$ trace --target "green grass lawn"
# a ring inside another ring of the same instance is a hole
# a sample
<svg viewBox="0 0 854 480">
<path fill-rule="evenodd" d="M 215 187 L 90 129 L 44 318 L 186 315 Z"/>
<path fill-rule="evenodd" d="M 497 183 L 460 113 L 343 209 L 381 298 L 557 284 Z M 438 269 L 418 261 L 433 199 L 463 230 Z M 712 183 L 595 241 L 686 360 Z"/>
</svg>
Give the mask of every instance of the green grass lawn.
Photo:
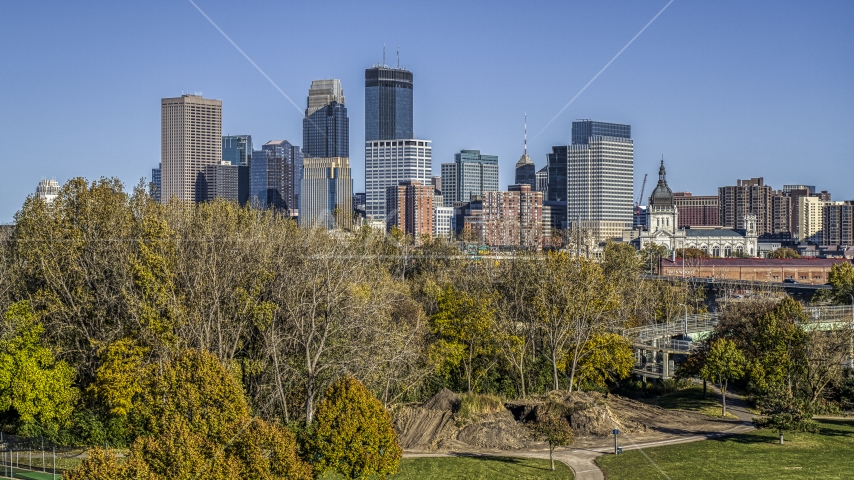
<svg viewBox="0 0 854 480">
<path fill-rule="evenodd" d="M 704 399 L 702 386 L 693 386 L 688 388 L 665 394 L 657 397 L 639 400 L 645 403 L 668 409 L 680 409 L 701 412 L 708 409 L 720 408 L 720 402 L 718 397 L 710 388 L 708 391 L 708 398 Z"/>
<path fill-rule="evenodd" d="M 563 463 L 555 462 L 556 471 L 552 472 L 548 460 L 505 457 L 424 457 L 420 458 L 404 458 L 401 462 L 400 473 L 387 478 L 397 480 L 417 479 L 422 480 L 484 479 L 572 479 L 573 475 L 571 469 Z M 343 478 L 337 475 L 327 474 L 322 480 L 330 480 Z"/>
<path fill-rule="evenodd" d="M 608 455 L 597 458 L 597 463 L 604 471 L 608 480 L 634 479 L 795 479 L 799 478 L 820 479 L 846 479 L 854 477 L 854 420 L 820 420 L 821 429 L 819 434 L 786 433 L 785 445 L 779 446 L 777 434 L 771 431 L 762 431 L 716 439 L 683 444 L 643 449 L 649 460 L 639 451 L 629 451 L 620 456 Z M 663 471 L 666 477 L 650 461 Z"/>
</svg>

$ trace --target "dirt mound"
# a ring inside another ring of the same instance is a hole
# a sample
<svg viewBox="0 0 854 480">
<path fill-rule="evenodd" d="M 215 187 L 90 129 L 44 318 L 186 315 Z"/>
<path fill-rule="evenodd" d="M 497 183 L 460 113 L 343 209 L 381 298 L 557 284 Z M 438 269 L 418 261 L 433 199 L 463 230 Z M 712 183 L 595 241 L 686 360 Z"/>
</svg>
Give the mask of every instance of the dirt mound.
<svg viewBox="0 0 854 480">
<path fill-rule="evenodd" d="M 431 410 L 452 411 L 456 411 L 460 403 L 460 396 L 446 388 L 444 388 L 421 406 L 423 408 Z"/>
<path fill-rule="evenodd" d="M 398 434 L 398 440 L 403 449 L 430 450 L 435 450 L 442 441 L 454 438 L 459 430 L 456 426 L 453 414 L 450 410 L 446 411 L 434 410 L 418 407 L 403 407 L 396 413 L 395 428 Z"/>
<path fill-rule="evenodd" d="M 419 450 L 469 451 L 480 449 L 497 449 L 502 450 L 526 448 L 531 445 L 531 433 L 529 429 L 517 421 L 511 412 L 500 407 L 498 413 L 478 414 L 468 413 L 465 418 L 455 413 L 459 408 L 460 396 L 448 389 L 443 389 L 420 407 L 404 406 L 397 411 L 395 417 L 395 427 L 398 434 L 398 440 L 404 449 Z"/>
<path fill-rule="evenodd" d="M 526 448 L 532 444 L 531 430 L 521 424 L 516 422 L 511 413 L 505 409 L 505 411 L 480 417 L 474 422 L 462 428 L 457 435 L 457 440 L 461 441 L 468 445 L 476 446 L 481 448 L 505 450 Z"/>
<path fill-rule="evenodd" d="M 559 408 L 571 424 L 580 445 L 594 445 L 603 442 L 616 429 L 628 434 L 669 435 L 706 431 L 719 431 L 733 426 L 729 421 L 714 420 L 695 413 L 663 409 L 615 395 L 606 396 L 593 392 L 553 392 L 543 397 L 505 403 L 505 409 L 496 413 L 470 415 L 464 419 L 455 411 L 459 409 L 460 396 L 448 390 L 443 390 L 420 407 L 404 406 L 395 413 L 395 426 L 401 446 L 408 450 L 475 452 L 482 450 L 509 450 L 542 447 L 542 443 L 534 440 L 529 427 L 555 408 Z"/>
</svg>

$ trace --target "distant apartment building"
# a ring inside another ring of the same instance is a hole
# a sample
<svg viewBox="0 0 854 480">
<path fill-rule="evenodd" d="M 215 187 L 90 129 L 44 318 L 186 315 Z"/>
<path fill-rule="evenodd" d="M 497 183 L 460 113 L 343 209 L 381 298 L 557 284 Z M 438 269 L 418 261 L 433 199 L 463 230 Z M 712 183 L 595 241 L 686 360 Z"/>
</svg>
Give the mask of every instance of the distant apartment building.
<svg viewBox="0 0 854 480">
<path fill-rule="evenodd" d="M 222 100 L 205 99 L 198 95 L 185 94 L 180 97 L 161 99 L 161 202 L 167 202 L 174 197 L 182 201 L 203 201 L 207 194 L 204 178 L 204 168 L 209 165 L 217 165 L 222 159 Z"/>
<path fill-rule="evenodd" d="M 726 186 L 718 188 L 720 222 L 724 227 L 738 229 L 745 229 L 744 221 L 746 214 L 756 214 L 758 235 L 773 233 L 773 199 L 774 193 L 771 187 L 764 184 L 764 179 L 761 177 L 744 180 L 737 180 L 736 186 Z"/>
<path fill-rule="evenodd" d="M 449 238 L 453 236 L 453 226 L 452 228 L 454 208 L 452 207 L 447 207 L 434 203 L 433 210 L 433 238 Z"/>
<path fill-rule="evenodd" d="M 822 216 L 822 237 L 821 244 L 827 246 L 849 246 L 854 245 L 854 201 L 846 201 L 842 202 L 828 202 L 824 204 Z"/>
<path fill-rule="evenodd" d="M 797 239 L 802 242 L 810 242 L 818 244 L 823 244 L 824 214 L 824 208 L 829 205 L 842 205 L 844 202 L 838 202 L 824 201 L 820 197 L 808 196 L 800 196 L 798 199 L 798 221 L 799 229 Z"/>
<path fill-rule="evenodd" d="M 771 200 L 772 207 L 771 230 L 771 234 L 792 233 L 793 206 L 792 197 L 788 194 L 781 191 L 773 194 Z"/>
<path fill-rule="evenodd" d="M 695 196 L 690 192 L 673 192 L 673 198 L 674 204 L 677 208 L 679 213 L 679 221 L 678 228 L 705 226 L 720 226 L 719 213 L 719 196 Z"/>
<path fill-rule="evenodd" d="M 499 191 L 499 169 L 497 156 L 481 154 L 480 150 L 463 150 L 455 155 L 454 163 L 441 164 L 442 178 L 442 193 L 445 206 L 452 206 L 455 201 L 469 201 L 472 196 L 483 195 L 485 191 Z"/>
<path fill-rule="evenodd" d="M 433 220 L 434 210 L 433 201 L 434 189 L 431 184 L 423 184 L 418 181 L 404 181 L 395 186 L 387 187 L 386 212 L 385 217 L 388 230 L 396 227 L 414 238 L 416 245 L 420 243 L 423 236 L 431 237 L 434 232 Z"/>
<path fill-rule="evenodd" d="M 36 191 L 36 197 L 42 200 L 46 203 L 52 203 L 59 195 L 61 188 L 58 182 L 52 179 L 44 179 L 39 182 Z"/>
<path fill-rule="evenodd" d="M 227 161 L 234 166 L 248 166 L 250 161 L 253 150 L 252 139 L 251 135 L 227 135 L 222 137 L 222 160 Z"/>
<path fill-rule="evenodd" d="M 322 158 L 312 157 L 303 159 L 301 186 L 299 198 L 299 221 L 302 226 L 320 226 L 329 229 L 339 229 L 348 230 L 352 227 L 353 217 L 353 189 L 349 159 L 345 157 Z"/>
<path fill-rule="evenodd" d="M 159 202 L 161 201 L 162 182 L 161 169 L 161 164 L 158 164 L 158 167 L 152 169 L 151 178 L 149 185 L 149 195 L 154 201 Z"/>
<path fill-rule="evenodd" d="M 484 192 L 480 217 L 480 240 L 491 247 L 499 250 L 520 248 L 537 251 L 542 248 L 543 221 L 542 192 L 531 191 L 531 185 L 511 185 L 508 191 L 498 191 Z"/>
</svg>

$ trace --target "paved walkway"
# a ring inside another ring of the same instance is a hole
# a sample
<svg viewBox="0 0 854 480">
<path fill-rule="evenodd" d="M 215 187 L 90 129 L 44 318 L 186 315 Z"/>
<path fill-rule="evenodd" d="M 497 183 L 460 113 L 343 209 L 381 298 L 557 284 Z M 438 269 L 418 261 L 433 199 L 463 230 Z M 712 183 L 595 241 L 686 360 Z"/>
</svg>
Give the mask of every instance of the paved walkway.
<svg viewBox="0 0 854 480">
<path fill-rule="evenodd" d="M 748 432 L 753 430 L 751 419 L 756 416 L 747 410 L 746 403 L 742 397 L 734 394 L 727 394 L 727 411 L 738 417 L 742 422 L 729 429 L 719 432 L 691 435 L 674 436 L 662 440 L 639 443 L 633 443 L 628 435 L 620 435 L 619 441 L 624 451 L 700 441 Z M 594 462 L 597 457 L 606 454 L 613 454 L 613 445 L 605 447 L 595 447 L 588 449 L 559 449 L 554 452 L 554 459 L 563 462 L 573 470 L 576 480 L 604 480 L 604 475 L 600 468 Z M 403 456 L 409 458 L 428 457 L 471 456 L 510 456 L 531 458 L 548 459 L 549 455 L 547 450 L 501 451 L 474 453 L 427 453 L 405 452 Z M 716 394 L 721 393 L 716 388 L 712 387 Z"/>
</svg>

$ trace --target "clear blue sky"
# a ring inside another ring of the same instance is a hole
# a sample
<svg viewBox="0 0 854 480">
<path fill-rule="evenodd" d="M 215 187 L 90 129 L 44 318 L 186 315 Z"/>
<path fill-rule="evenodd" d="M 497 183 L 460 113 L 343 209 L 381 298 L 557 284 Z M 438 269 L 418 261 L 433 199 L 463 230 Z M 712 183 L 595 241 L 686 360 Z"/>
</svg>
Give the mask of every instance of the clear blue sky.
<svg viewBox="0 0 854 480">
<path fill-rule="evenodd" d="M 854 104 L 854 2 L 769 1 L 765 2 L 676 0 L 542 135 L 532 138 L 665 4 L 667 0 L 520 2 L 409 1 L 312 2 L 197 0 L 198 5 L 303 109 L 311 79 L 341 78 L 351 121 L 351 158 L 355 191 L 363 191 L 364 69 L 381 59 L 383 42 L 388 45 L 390 64 L 400 43 L 402 64 L 415 73 L 415 136 L 433 140 L 434 173 L 460 149 L 477 149 L 500 157 L 502 187 L 512 182 L 512 168 L 522 152 L 522 116 L 528 114 L 530 155 L 540 168 L 551 146 L 569 143 L 572 119 L 587 118 L 631 124 L 635 147 L 636 196 L 644 173 L 654 176 L 661 154 L 665 155 L 672 188 L 707 195 L 739 178 L 762 176 L 776 189 L 787 183 L 814 184 L 839 199 L 853 198 Z M 300 143 L 302 114 L 275 89 L 185 0 L 133 2 L 33 1 L 4 2 L 0 28 L 0 222 L 8 222 L 41 178 L 118 176 L 130 187 L 157 165 L 160 154 L 160 98 L 198 91 L 223 101 L 223 133 L 250 133 L 257 145 L 275 138 Z"/>
</svg>

